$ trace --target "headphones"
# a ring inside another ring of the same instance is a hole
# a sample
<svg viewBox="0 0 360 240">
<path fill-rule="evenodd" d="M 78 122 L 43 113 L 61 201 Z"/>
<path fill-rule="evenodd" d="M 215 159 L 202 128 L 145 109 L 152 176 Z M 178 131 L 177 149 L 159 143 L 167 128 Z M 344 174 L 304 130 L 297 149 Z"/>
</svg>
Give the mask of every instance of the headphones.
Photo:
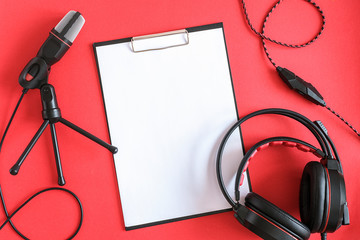
<svg viewBox="0 0 360 240">
<path fill-rule="evenodd" d="M 216 170 L 218 182 L 221 190 L 225 198 L 233 208 L 235 218 L 244 226 L 259 236 L 264 239 L 277 240 L 292 240 L 296 239 L 303 240 L 310 238 L 310 233 L 320 232 L 322 236 L 322 239 L 326 239 L 326 233 L 335 231 L 342 225 L 350 225 L 349 214 L 346 199 L 345 185 L 342 167 L 337 151 L 324 126 L 320 121 L 313 122 L 301 114 L 285 109 L 264 109 L 249 114 L 242 118 L 231 127 L 224 137 L 220 145 L 217 156 L 216 165 Z M 254 156 L 259 151 L 266 147 L 278 145 L 297 148 L 302 151 L 312 153 L 321 159 L 319 162 L 313 161 L 306 164 L 302 176 L 300 187 L 300 212 L 301 222 L 262 197 L 254 192 L 249 192 L 245 198 L 245 204 L 243 205 L 239 202 L 240 198 L 240 193 L 239 189 L 246 173 L 249 162 Z M 310 144 L 295 138 L 285 137 L 274 137 L 263 140 L 254 145 L 245 155 L 242 160 L 237 171 L 235 183 L 235 202 L 230 196 L 226 188 L 222 177 L 221 164 L 223 152 L 226 144 L 232 133 L 244 122 L 253 117 L 266 114 L 271 114 L 282 115 L 294 119 L 309 129 L 316 138 L 319 143 L 321 150 Z"/>
</svg>

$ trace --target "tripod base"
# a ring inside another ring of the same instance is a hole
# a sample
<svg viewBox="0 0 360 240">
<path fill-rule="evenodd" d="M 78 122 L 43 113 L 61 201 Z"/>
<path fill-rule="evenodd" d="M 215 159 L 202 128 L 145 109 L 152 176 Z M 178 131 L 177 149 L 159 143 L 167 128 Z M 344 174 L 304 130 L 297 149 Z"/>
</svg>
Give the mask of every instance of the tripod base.
<svg viewBox="0 0 360 240">
<path fill-rule="evenodd" d="M 61 113 L 58 107 L 55 92 L 53 86 L 49 84 L 45 84 L 41 89 L 41 96 L 43 107 L 42 114 L 44 121 L 18 160 L 10 170 L 11 175 L 16 175 L 25 159 L 41 135 L 44 131 L 46 127 L 50 124 L 50 126 L 52 141 L 53 146 L 58 177 L 58 183 L 61 187 L 66 183 L 63 175 L 58 144 L 55 126 L 56 123 L 59 122 L 85 136 L 91 140 L 95 142 L 104 147 L 114 154 L 119 150 L 114 146 L 107 143 L 72 123 L 61 117 Z"/>
<path fill-rule="evenodd" d="M 18 160 L 10 170 L 11 175 L 17 175 L 22 164 L 41 135 L 44 131 L 46 127 L 50 124 L 50 128 L 51 132 L 52 142 L 54 150 L 55 160 L 57 169 L 58 179 L 58 183 L 61 187 L 66 183 L 63 175 L 61 163 L 59 150 L 56 132 L 55 123 L 52 123 L 48 120 L 44 120 L 43 124 L 40 127 Z M 117 153 L 118 149 L 116 147 L 109 144 L 100 139 L 63 118 L 59 118 L 58 121 L 62 123 L 66 126 L 72 129 L 85 136 L 91 140 L 95 142 L 104 147 L 114 154 Z"/>
</svg>

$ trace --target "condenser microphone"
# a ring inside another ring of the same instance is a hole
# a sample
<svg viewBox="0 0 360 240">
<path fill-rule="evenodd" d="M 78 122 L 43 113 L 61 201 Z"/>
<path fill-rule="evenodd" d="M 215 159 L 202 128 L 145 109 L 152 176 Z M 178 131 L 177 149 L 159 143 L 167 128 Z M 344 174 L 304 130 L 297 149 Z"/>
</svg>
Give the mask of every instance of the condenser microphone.
<svg viewBox="0 0 360 240">
<path fill-rule="evenodd" d="M 85 20 L 82 15 L 78 12 L 72 10 L 68 12 L 58 24 L 51 30 L 48 38 L 41 47 L 38 53 L 37 52 L 37 57 L 43 58 L 49 66 L 51 66 L 62 58 L 66 52 L 70 47 L 80 31 L 85 22 Z"/>
<path fill-rule="evenodd" d="M 61 20 L 50 32 L 49 36 L 39 50 L 35 58 L 31 59 L 22 71 L 18 80 L 20 85 L 24 88 L 22 92 L 23 92 L 8 123 L 0 142 L 0 152 L 6 134 L 22 99 L 29 89 L 40 89 L 42 85 L 47 84 L 50 67 L 61 59 L 70 47 L 80 31 L 85 22 L 85 20 L 79 12 L 71 10 Z"/>
<path fill-rule="evenodd" d="M 80 31 L 85 22 L 85 20 L 79 12 L 71 10 L 67 13 L 57 25 L 50 31 L 49 36 L 43 44 L 39 50 L 36 57 L 31 60 L 25 67 L 21 73 L 19 78 L 19 82 L 22 87 L 26 89 L 31 89 L 40 88 L 43 84 L 47 83 L 47 78 L 50 67 L 61 59 L 70 47 Z"/>
</svg>

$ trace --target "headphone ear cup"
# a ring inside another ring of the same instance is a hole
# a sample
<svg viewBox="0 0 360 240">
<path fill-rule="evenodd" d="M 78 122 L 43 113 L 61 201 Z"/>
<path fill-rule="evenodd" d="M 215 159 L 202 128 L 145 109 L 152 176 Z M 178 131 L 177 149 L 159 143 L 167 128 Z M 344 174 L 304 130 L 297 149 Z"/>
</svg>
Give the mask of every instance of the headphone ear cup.
<svg viewBox="0 0 360 240">
<path fill-rule="evenodd" d="M 255 212 L 273 224 L 278 228 L 281 229 L 288 234 L 293 238 L 296 237 L 296 239 L 308 239 L 310 236 L 310 231 L 307 226 L 306 226 L 298 220 L 268 201 L 257 194 L 253 192 L 246 195 L 245 201 L 245 205 L 251 210 Z"/>
<path fill-rule="evenodd" d="M 320 232 L 324 224 L 327 209 L 329 200 L 327 194 L 328 183 L 327 178 L 324 167 L 321 163 L 312 161 L 305 165 L 301 181 L 300 190 L 300 213 L 301 219 L 304 224 L 308 226 L 311 232 Z"/>
</svg>

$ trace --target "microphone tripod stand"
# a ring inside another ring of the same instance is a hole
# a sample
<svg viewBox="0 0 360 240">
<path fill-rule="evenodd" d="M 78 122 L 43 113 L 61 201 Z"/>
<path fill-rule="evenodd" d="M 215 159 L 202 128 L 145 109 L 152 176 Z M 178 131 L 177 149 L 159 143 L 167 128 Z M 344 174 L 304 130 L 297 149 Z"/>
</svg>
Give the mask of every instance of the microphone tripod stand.
<svg viewBox="0 0 360 240">
<path fill-rule="evenodd" d="M 40 90 L 42 105 L 42 116 L 44 121 L 20 157 L 10 170 L 11 175 L 16 175 L 25 159 L 41 135 L 47 126 L 50 125 L 51 134 L 55 157 L 57 171 L 58 177 L 58 184 L 61 186 L 65 185 L 65 180 L 63 175 L 58 144 L 55 126 L 56 123 L 59 122 L 83 135 L 93 141 L 104 147 L 114 154 L 119 150 L 115 147 L 105 142 L 93 135 L 70 122 L 63 118 L 62 118 L 60 109 L 58 106 L 54 87 L 50 84 L 46 83 L 41 86 Z"/>
</svg>

